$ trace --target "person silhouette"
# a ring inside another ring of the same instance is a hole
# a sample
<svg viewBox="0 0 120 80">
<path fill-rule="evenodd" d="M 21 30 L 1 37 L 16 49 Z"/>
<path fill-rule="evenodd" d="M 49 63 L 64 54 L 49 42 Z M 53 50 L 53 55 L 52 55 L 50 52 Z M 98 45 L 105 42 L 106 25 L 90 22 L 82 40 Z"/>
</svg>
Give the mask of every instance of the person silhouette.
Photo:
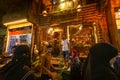
<svg viewBox="0 0 120 80">
<path fill-rule="evenodd" d="M 117 49 L 112 45 L 108 43 L 102 42 L 104 43 L 98 43 L 94 45 L 90 48 L 89 53 L 83 68 L 82 75 L 82 80 L 120 80 L 114 71 L 111 67 L 110 63 L 109 62 L 112 58 L 116 56 L 118 53 Z"/>
<path fill-rule="evenodd" d="M 41 55 L 41 71 L 42 69 L 41 79 L 39 80 L 49 80 L 50 79 L 55 80 L 56 72 L 55 72 L 50 69 L 54 69 L 55 71 L 55 68 L 51 62 L 52 60 L 51 51 L 52 53 L 52 46 L 51 45 L 47 45 L 46 48 L 47 48 L 46 52 Z"/>
<path fill-rule="evenodd" d="M 0 75 L 3 75 L 3 80 L 34 80 L 34 76 L 32 71 L 30 69 L 31 65 L 30 58 L 30 48 L 26 45 L 19 45 L 15 48 L 14 53 L 14 54 L 11 61 L 9 62 L 4 66 L 0 69 Z"/>
<path fill-rule="evenodd" d="M 65 35 L 64 36 L 63 34 L 61 43 L 62 49 L 62 54 L 64 62 L 64 66 L 63 69 L 69 68 L 68 67 L 68 65 L 69 61 L 68 63 L 69 59 L 69 48 L 70 44 L 69 43 L 69 39 L 68 41 Z"/>
</svg>

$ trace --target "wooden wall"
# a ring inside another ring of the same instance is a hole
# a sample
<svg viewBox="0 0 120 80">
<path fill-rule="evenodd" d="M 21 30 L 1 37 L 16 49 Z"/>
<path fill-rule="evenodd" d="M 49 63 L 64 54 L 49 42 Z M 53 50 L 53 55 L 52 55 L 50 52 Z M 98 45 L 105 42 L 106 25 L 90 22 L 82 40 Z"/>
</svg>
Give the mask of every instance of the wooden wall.
<svg viewBox="0 0 120 80">
<path fill-rule="evenodd" d="M 102 34 L 104 39 L 106 42 L 110 42 L 110 40 L 108 30 L 108 25 L 106 21 L 106 15 L 104 9 L 103 11 L 99 11 L 98 5 L 95 3 L 94 4 L 84 5 L 81 10 L 81 11 L 77 13 L 77 18 L 73 20 L 67 20 L 61 23 L 57 23 L 61 25 L 62 24 L 68 25 L 66 24 L 70 25 L 74 24 L 78 24 L 82 23 L 83 19 L 84 20 L 89 23 L 90 22 L 95 22 L 99 24 L 102 30 Z M 32 14 L 33 16 L 30 17 L 33 17 L 34 16 L 34 19 L 32 18 L 30 19 L 35 21 L 30 21 L 33 22 L 34 22 L 35 26 L 36 25 L 40 24 L 39 20 L 40 22 L 40 17 L 38 17 L 38 15 L 33 15 L 35 13 Z M 46 20 L 42 20 L 42 24 L 43 22 L 44 21 Z M 45 27 L 43 26 L 37 26 L 40 27 Z M 35 11 L 37 10 L 32 10 Z M 51 23 L 50 25 L 52 25 Z"/>
<path fill-rule="evenodd" d="M 110 38 L 110 42 L 114 45 L 119 49 L 120 49 L 119 44 L 118 46 L 118 41 L 117 28 L 115 18 L 115 13 L 114 9 L 117 7 L 120 7 L 120 0 L 108 0 L 107 6 L 105 7 L 106 13 L 107 22 L 108 26 L 109 34 Z"/>
<path fill-rule="evenodd" d="M 83 18 L 86 23 L 90 22 L 94 22 L 98 23 L 102 30 L 102 35 L 104 39 L 106 42 L 110 42 L 109 37 L 108 28 L 106 20 L 106 16 L 105 11 L 100 12 L 96 3 L 94 4 L 92 4 L 83 6 L 81 10 L 78 14 L 78 20 L 76 21 L 71 22 L 68 24 L 78 24 L 82 23 L 83 20 Z"/>
</svg>

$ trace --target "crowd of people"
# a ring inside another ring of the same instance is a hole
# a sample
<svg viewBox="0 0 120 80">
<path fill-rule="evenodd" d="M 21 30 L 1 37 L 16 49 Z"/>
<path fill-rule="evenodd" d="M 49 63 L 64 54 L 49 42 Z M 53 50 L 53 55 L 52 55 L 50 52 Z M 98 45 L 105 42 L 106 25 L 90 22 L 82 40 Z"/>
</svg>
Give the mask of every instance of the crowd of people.
<svg viewBox="0 0 120 80">
<path fill-rule="evenodd" d="M 70 80 L 120 80 L 120 55 L 118 51 L 112 44 L 106 43 L 97 43 L 90 48 L 88 56 L 83 66 L 79 63 L 81 63 L 79 58 L 78 53 L 75 46 L 72 46 L 72 51 L 70 55 L 69 46 L 69 41 L 65 38 L 67 37 L 63 36 L 63 40 L 61 43 L 64 66 L 62 69 L 67 69 L 70 73 Z M 0 69 L 0 80 L 58 80 L 56 79 L 57 73 L 57 69 L 51 63 L 52 56 L 51 55 L 53 50 L 51 45 L 47 45 L 46 47 L 46 51 L 42 54 L 37 54 L 40 52 L 38 51 L 34 51 L 34 53 L 36 53 L 32 58 L 35 60 L 31 61 L 31 57 L 30 50 L 29 46 L 25 45 L 18 45 L 17 47 L 16 45 L 13 51 L 12 50 L 13 54 L 12 59 L 4 66 Z M 63 78 L 62 80 L 64 80 Z"/>
</svg>

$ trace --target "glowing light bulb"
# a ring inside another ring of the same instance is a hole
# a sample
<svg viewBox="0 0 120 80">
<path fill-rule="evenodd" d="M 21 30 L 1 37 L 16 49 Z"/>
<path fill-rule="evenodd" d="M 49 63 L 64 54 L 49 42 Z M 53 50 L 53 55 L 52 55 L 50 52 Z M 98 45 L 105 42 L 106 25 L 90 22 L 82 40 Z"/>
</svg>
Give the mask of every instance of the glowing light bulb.
<svg viewBox="0 0 120 80">
<path fill-rule="evenodd" d="M 64 2 L 66 0 L 60 0 L 60 2 Z"/>
<path fill-rule="evenodd" d="M 81 10 L 81 5 L 78 5 L 77 7 L 77 11 L 80 12 Z"/>
<path fill-rule="evenodd" d="M 47 16 L 47 11 L 45 9 L 42 13 L 43 16 Z"/>
</svg>

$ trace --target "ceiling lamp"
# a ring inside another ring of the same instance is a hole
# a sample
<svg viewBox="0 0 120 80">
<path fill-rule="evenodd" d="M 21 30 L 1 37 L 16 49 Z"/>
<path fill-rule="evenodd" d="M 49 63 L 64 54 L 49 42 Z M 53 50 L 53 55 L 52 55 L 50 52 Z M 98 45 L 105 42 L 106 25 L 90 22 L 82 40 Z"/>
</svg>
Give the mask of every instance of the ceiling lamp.
<svg viewBox="0 0 120 80">
<path fill-rule="evenodd" d="M 62 1 L 64 2 L 60 2 L 59 7 L 59 9 L 63 11 L 64 10 L 69 10 L 74 8 L 74 4 L 73 1 Z"/>
<path fill-rule="evenodd" d="M 45 9 L 42 13 L 43 16 L 47 16 L 47 11 Z"/>
<path fill-rule="evenodd" d="M 80 12 L 81 11 L 81 7 L 83 6 L 79 5 L 77 7 L 77 12 Z"/>
<path fill-rule="evenodd" d="M 65 3 L 61 3 L 59 6 L 60 10 L 65 10 Z"/>
<path fill-rule="evenodd" d="M 60 2 L 64 2 L 66 0 L 60 0 Z"/>
<path fill-rule="evenodd" d="M 54 5 L 59 4 L 59 1 L 57 0 L 52 0 L 52 4 Z"/>
</svg>

